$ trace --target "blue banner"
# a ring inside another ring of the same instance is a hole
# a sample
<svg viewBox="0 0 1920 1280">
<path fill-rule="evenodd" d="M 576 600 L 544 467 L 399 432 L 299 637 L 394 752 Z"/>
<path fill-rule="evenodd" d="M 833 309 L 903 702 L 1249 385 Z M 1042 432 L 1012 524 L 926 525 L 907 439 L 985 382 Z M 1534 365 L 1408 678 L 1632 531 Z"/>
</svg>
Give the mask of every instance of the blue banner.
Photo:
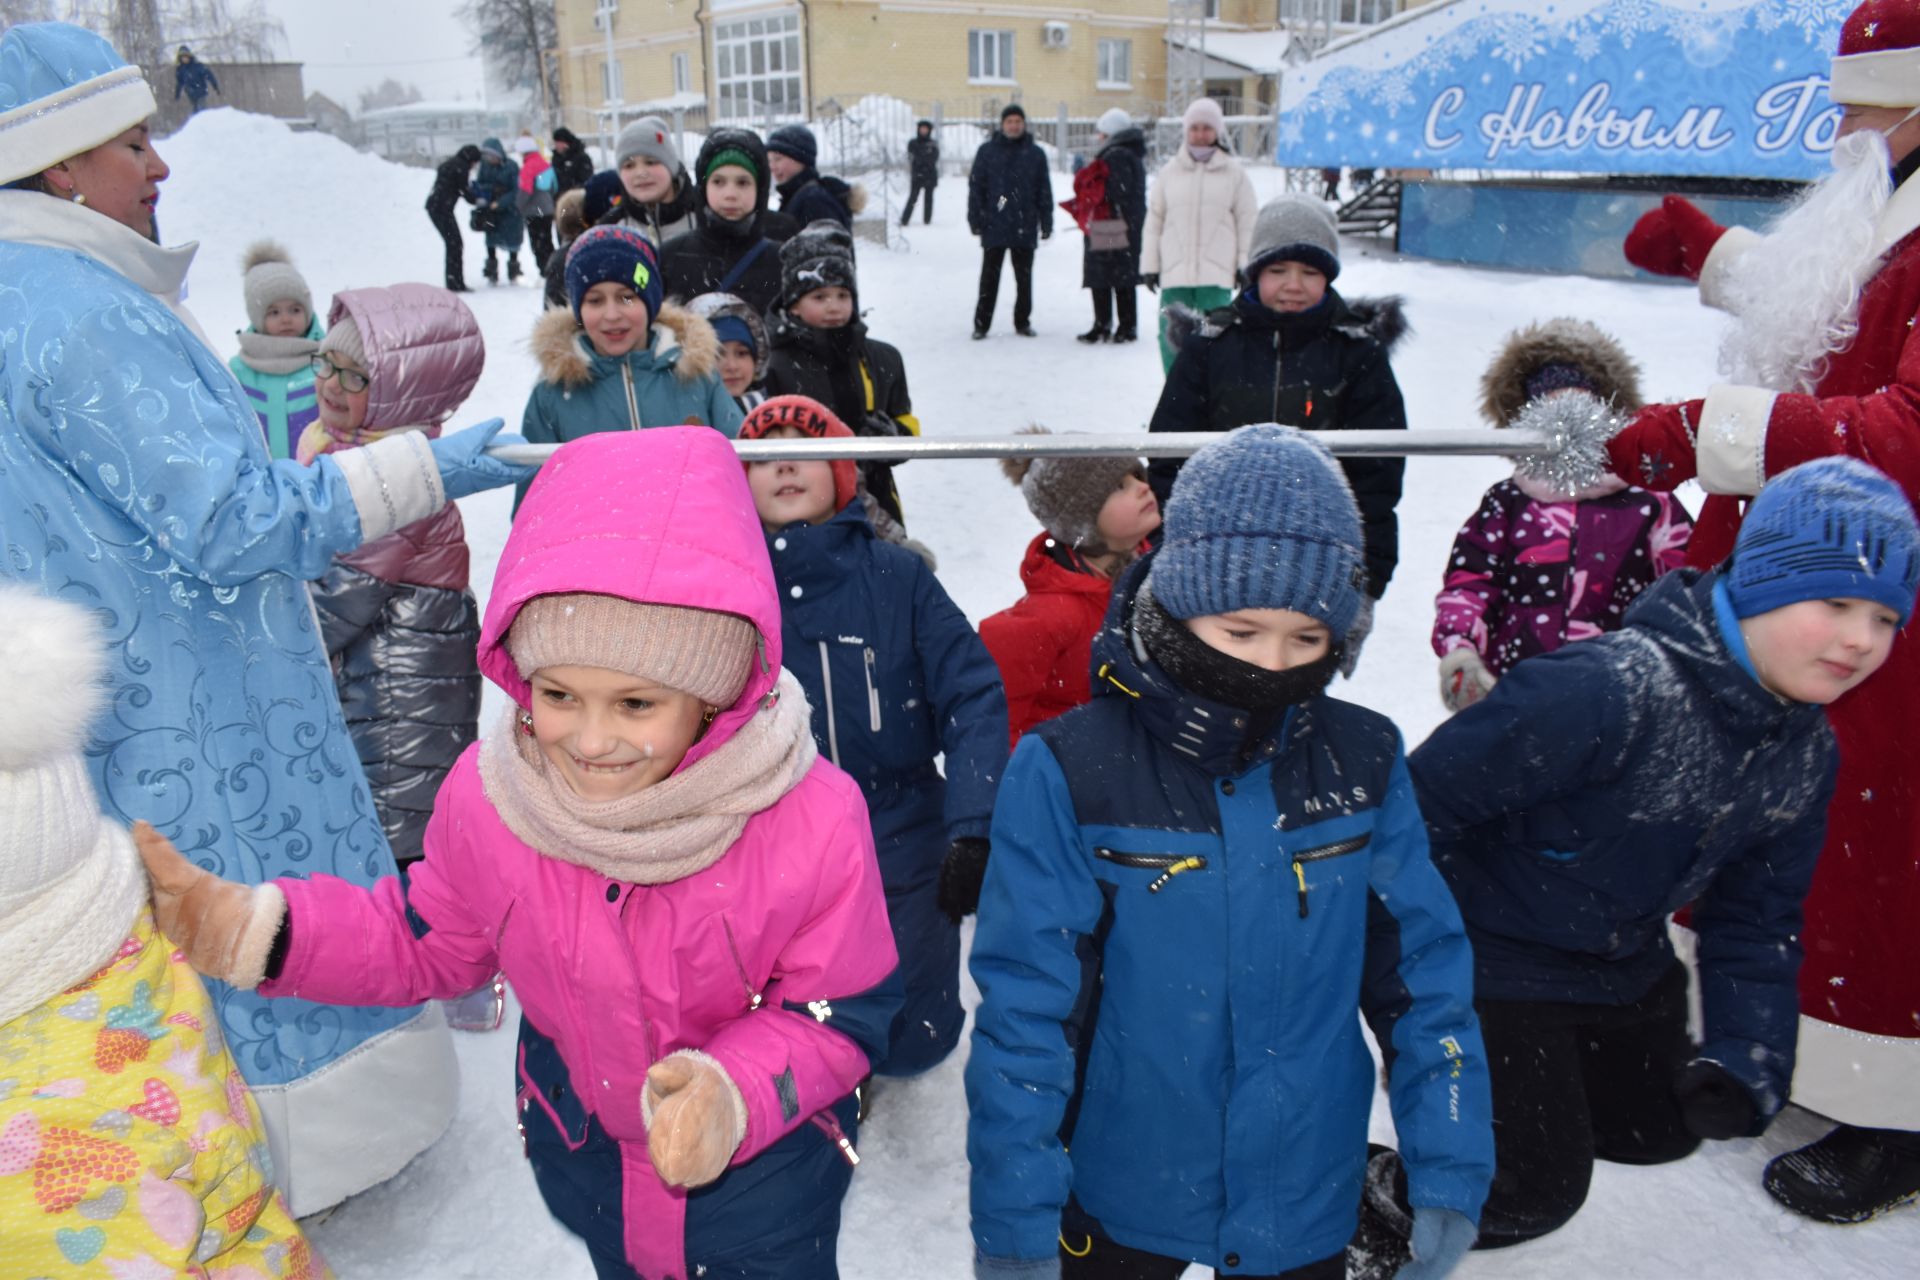
<svg viewBox="0 0 1920 1280">
<path fill-rule="evenodd" d="M 1839 115 L 1826 96 L 1827 73 L 1841 24 L 1857 0 L 1558 0 L 1443 0 L 1334 46 L 1282 77 L 1276 159 L 1282 165 L 1680 175 L 1809 179 L 1825 173 Z"/>
</svg>

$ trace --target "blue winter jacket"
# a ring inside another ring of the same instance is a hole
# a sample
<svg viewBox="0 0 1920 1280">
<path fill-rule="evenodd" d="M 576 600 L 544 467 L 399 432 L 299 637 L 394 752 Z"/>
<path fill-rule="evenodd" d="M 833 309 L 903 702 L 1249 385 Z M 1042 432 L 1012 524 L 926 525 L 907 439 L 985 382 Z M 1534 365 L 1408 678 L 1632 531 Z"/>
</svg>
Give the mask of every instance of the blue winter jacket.
<svg viewBox="0 0 1920 1280">
<path fill-rule="evenodd" d="M 971 232 L 980 238 L 983 248 L 1035 249 L 1042 233 L 1051 234 L 1054 200 L 1047 158 L 1028 133 L 1017 140 L 997 132 L 976 151 L 969 177 L 968 221 Z"/>
<path fill-rule="evenodd" d="M 511 159 L 503 158 L 497 161 L 482 159 L 467 197 L 477 206 L 491 206 L 497 210 L 498 219 L 493 228 L 484 234 L 488 250 L 515 253 L 521 248 L 527 225 L 518 205 L 519 164 Z M 504 156 L 499 140 L 489 138 L 485 146 Z"/>
<path fill-rule="evenodd" d="M 196 105 L 205 99 L 210 89 L 215 92 L 220 91 L 217 79 L 210 67 L 196 58 L 183 62 L 177 61 L 175 65 L 176 79 L 175 101 L 184 93 L 190 101 Z"/>
<path fill-rule="evenodd" d="M 1822 708 L 1779 699 L 1743 668 L 1744 648 L 1730 611 L 1714 603 L 1716 576 L 1681 569 L 1655 582 L 1631 607 L 1623 630 L 1521 661 L 1477 704 L 1444 723 L 1410 758 L 1438 866 L 1454 890 L 1473 942 L 1480 999 L 1624 1005 L 1641 998 L 1673 963 L 1667 916 L 1691 901 L 1699 945 L 1705 1036 L 1701 1052 L 1749 1086 L 1763 1122 L 1782 1106 L 1792 1074 L 1797 1033 L 1801 908 L 1823 840 L 1838 754 Z"/>
<path fill-rule="evenodd" d="M 1000 791 L 970 968 L 982 992 L 967 1070 L 972 1229 L 978 1250 L 993 1258 L 1050 1259 L 1062 1231 L 1071 1247 L 1096 1230 L 1120 1244 L 1237 1273 L 1273 1274 L 1339 1254 L 1356 1227 L 1375 1074 L 1355 1011 L 1364 1011 L 1392 1062 L 1390 1100 L 1414 1205 L 1450 1208 L 1477 1219 L 1493 1170 L 1489 1086 L 1472 999 L 1470 950 L 1451 896 L 1432 866 L 1396 729 L 1381 715 L 1320 695 L 1289 711 L 1270 734 L 1248 741 L 1246 713 L 1184 693 L 1125 634 L 1141 569 L 1124 577 L 1093 651 L 1094 700 L 1030 731 L 1019 741 Z"/>
<path fill-rule="evenodd" d="M 768 545 L 782 602 L 784 663 L 804 687 L 812 708 L 814 735 L 830 758 L 861 785 L 869 808 L 884 882 L 890 891 L 919 886 L 936 879 L 948 839 L 988 836 L 996 792 L 1008 757 L 1007 711 L 998 671 L 974 629 L 918 554 L 878 539 L 857 500 L 823 525 L 795 524 L 769 536 Z M 945 781 L 934 759 L 945 753 Z"/>
</svg>

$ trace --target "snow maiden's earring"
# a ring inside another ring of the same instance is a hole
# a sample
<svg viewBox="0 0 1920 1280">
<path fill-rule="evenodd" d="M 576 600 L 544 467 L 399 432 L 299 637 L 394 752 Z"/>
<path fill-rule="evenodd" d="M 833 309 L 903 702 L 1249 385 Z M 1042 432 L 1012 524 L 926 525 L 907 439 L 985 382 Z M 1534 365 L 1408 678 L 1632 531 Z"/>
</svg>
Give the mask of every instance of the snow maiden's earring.
<svg viewBox="0 0 1920 1280">
<path fill-rule="evenodd" d="M 703 713 L 702 722 L 703 726 L 710 726 L 716 718 L 718 712 L 718 708 L 709 706 L 704 709 Z"/>
<path fill-rule="evenodd" d="M 524 709 L 519 712 L 517 721 L 520 732 L 527 737 L 533 737 L 535 733 L 534 721 L 530 711 Z"/>
<path fill-rule="evenodd" d="M 84 206 L 88 203 L 84 194 L 76 191 L 70 201 L 75 205 Z"/>
</svg>

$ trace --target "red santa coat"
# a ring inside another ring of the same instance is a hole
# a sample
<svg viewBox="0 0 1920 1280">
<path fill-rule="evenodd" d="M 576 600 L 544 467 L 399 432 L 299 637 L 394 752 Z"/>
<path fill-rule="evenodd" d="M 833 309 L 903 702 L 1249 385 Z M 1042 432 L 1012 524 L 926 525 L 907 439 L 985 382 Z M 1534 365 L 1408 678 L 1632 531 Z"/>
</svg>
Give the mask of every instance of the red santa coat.
<svg viewBox="0 0 1920 1280">
<path fill-rule="evenodd" d="M 1920 957 L 1920 780 L 1907 750 L 1920 714 L 1920 648 L 1910 624 L 1896 640 L 1884 669 L 1828 710 L 1842 757 L 1825 845 L 1805 907 L 1805 959 L 1800 980 L 1802 1017 L 1793 1101 L 1853 1125 L 1920 1128 Z M 1695 471 L 1710 495 L 1698 516 L 1688 561 L 1710 567 L 1731 553 L 1747 501 L 1769 477 L 1818 457 L 1847 453 L 1875 466 L 1920 502 L 1920 182 L 1910 180 L 1897 191 L 1880 219 L 1876 240 L 1886 258 L 1861 295 L 1858 338 L 1834 357 L 1811 395 L 1726 384 L 1713 387 L 1698 411 L 1696 439 L 1670 426 L 1623 437 L 1613 456 L 1638 462 L 1636 479 L 1670 489 Z M 1727 267 L 1759 237 L 1736 227 L 1720 238 L 1701 273 L 1701 297 L 1711 305 L 1724 301 Z"/>
<path fill-rule="evenodd" d="M 1012 742 L 1032 727 L 1090 701 L 1091 641 L 1102 624 L 1111 594 L 1112 581 L 1095 573 L 1070 569 L 1055 559 L 1055 540 L 1044 531 L 1030 542 L 1020 570 L 1027 595 L 1011 607 L 984 619 L 979 632 L 1002 676 L 1007 700 Z"/>
</svg>

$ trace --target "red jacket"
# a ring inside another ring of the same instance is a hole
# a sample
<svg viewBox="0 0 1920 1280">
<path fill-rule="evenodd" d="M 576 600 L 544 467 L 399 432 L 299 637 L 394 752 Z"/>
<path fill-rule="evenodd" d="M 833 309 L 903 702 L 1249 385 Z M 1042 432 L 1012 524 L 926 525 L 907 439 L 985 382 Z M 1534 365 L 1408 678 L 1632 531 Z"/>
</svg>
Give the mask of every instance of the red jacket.
<svg viewBox="0 0 1920 1280">
<path fill-rule="evenodd" d="M 978 631 L 1000 671 L 1006 695 L 1012 742 L 1032 727 L 1087 702 L 1091 695 L 1089 671 L 1092 641 L 1105 617 L 1113 582 L 1091 570 L 1069 568 L 1055 557 L 1060 554 L 1076 562 L 1080 558 L 1043 531 L 1029 544 L 1020 571 L 1027 594 L 1013 606 L 983 620 Z"/>
</svg>

